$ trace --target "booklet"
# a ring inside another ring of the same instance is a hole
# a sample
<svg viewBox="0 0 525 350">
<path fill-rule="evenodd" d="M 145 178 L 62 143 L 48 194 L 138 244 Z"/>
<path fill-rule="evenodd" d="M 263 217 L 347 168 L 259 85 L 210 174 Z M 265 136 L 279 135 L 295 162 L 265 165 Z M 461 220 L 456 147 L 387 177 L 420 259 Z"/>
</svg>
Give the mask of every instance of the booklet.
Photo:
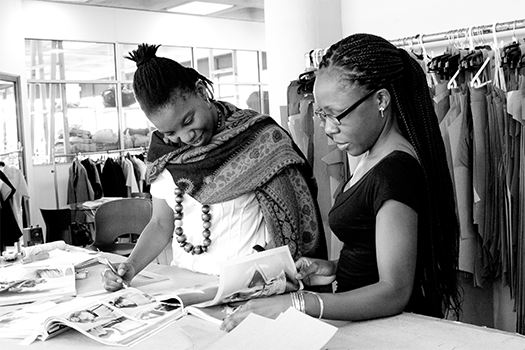
<svg viewBox="0 0 525 350">
<path fill-rule="evenodd" d="M 0 315 L 0 338 L 21 338 L 26 345 L 37 339 L 45 340 L 68 329 L 74 329 L 101 343 L 116 346 L 130 346 L 152 335 L 188 313 L 220 325 L 225 316 L 235 310 L 237 302 L 282 293 L 303 287 L 294 277 L 296 269 L 287 246 L 283 246 L 225 262 L 221 265 L 219 282 L 204 284 L 167 293 L 151 296 L 133 287 L 126 288 L 106 295 L 69 297 L 30 304 L 22 308 Z"/>
</svg>

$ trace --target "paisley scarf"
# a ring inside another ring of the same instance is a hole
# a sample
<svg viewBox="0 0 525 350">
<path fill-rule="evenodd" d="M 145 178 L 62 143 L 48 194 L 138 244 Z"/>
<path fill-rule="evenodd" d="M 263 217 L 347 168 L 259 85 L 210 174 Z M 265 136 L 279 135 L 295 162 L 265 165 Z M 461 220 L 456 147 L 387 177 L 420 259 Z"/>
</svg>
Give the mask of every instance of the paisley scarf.
<svg viewBox="0 0 525 350">
<path fill-rule="evenodd" d="M 294 259 L 304 256 L 323 258 L 327 256 L 326 242 L 317 201 L 317 186 L 311 168 L 298 148 L 287 133 L 270 117 L 251 110 L 242 110 L 229 103 L 214 101 L 217 111 L 225 116 L 225 128 L 214 136 L 207 145 L 196 147 L 185 145 L 181 146 L 164 141 L 162 134 L 157 131 L 153 132 L 147 158 L 148 170 L 148 181 L 153 182 L 164 169 L 168 170 L 179 188 L 202 204 L 212 204 L 227 201 L 247 193 L 254 192 L 262 211 L 271 239 L 267 248 L 288 245 Z"/>
</svg>

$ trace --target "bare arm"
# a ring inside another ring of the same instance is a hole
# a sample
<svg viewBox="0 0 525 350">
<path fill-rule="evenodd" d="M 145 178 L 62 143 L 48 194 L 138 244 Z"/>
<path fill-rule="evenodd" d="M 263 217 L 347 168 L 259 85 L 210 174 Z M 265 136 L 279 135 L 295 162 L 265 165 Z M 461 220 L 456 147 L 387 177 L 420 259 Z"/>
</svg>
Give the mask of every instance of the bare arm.
<svg viewBox="0 0 525 350">
<path fill-rule="evenodd" d="M 168 205 L 164 199 L 160 199 L 153 197 L 153 207 L 152 218 L 141 234 L 135 247 L 127 261 L 127 262 L 134 266 L 135 274 L 137 274 L 156 258 L 171 240 L 174 228 L 174 217 L 173 211 Z"/>
<path fill-rule="evenodd" d="M 376 242 L 379 279 L 377 283 L 354 290 L 340 293 L 325 293 L 321 294 L 324 304 L 324 311 L 323 318 L 345 320 L 362 320 L 389 316 L 402 312 L 409 300 L 411 295 L 415 273 L 417 248 L 417 213 L 407 205 L 391 200 L 384 203 L 376 217 Z M 248 302 L 234 314 L 226 318 L 222 326 L 224 330 L 231 330 L 237 325 L 251 312 L 274 318 L 291 306 L 291 297 L 287 294 L 269 298 L 253 299 Z M 319 317 L 320 307 L 315 296 L 305 293 L 306 312 L 315 317 Z"/>
<path fill-rule="evenodd" d="M 174 228 L 174 220 L 173 211 L 168 205 L 164 199 L 160 199 L 153 197 L 153 207 L 152 218 L 141 234 L 135 247 L 126 262 L 119 264 L 117 270 L 118 276 L 108 269 L 102 270 L 103 283 L 105 289 L 109 291 L 114 291 L 122 288 L 123 279 L 128 283 L 160 254 L 169 242 L 172 236 Z"/>
</svg>

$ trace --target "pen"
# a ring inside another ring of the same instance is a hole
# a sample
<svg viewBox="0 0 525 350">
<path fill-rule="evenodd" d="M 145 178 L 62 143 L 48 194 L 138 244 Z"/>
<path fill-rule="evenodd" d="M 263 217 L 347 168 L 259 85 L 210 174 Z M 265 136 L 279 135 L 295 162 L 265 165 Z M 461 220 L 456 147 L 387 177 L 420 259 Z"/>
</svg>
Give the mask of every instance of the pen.
<svg viewBox="0 0 525 350">
<path fill-rule="evenodd" d="M 125 289 L 129 287 L 129 283 L 122 278 L 118 273 L 118 269 L 106 258 L 103 258 L 103 261 L 105 265 L 109 267 L 109 268 L 115 275 L 119 276 L 122 280 L 122 284 Z"/>
</svg>

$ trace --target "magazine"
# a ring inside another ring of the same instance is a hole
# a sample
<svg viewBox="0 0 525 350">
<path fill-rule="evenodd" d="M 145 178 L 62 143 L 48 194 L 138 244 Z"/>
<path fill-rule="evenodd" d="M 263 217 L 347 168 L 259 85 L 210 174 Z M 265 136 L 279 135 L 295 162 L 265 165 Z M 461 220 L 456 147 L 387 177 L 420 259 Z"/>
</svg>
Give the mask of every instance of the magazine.
<svg viewBox="0 0 525 350">
<path fill-rule="evenodd" d="M 31 304 L 27 306 L 0 316 L 0 338 L 15 338 L 24 339 L 23 343 L 28 344 L 37 339 L 45 340 L 69 329 L 74 329 L 89 337 L 101 343 L 116 346 L 131 346 L 170 324 L 183 316 L 182 303 L 173 297 L 170 303 L 158 301 L 151 296 L 135 288 L 130 287 L 107 295 L 103 298 L 97 297 L 79 297 Z"/>
<path fill-rule="evenodd" d="M 151 296 L 132 286 L 106 295 L 69 297 L 30 304 L 22 308 L 0 315 L 0 338 L 21 338 L 26 345 L 35 340 L 45 340 L 69 329 L 74 329 L 103 344 L 118 346 L 130 346 L 148 337 L 187 314 L 192 314 L 219 325 L 225 316 L 234 311 L 239 301 L 282 293 L 303 287 L 294 278 L 296 268 L 287 246 L 252 254 L 226 262 L 221 265 L 219 281 L 176 290 L 172 292 Z"/>
<path fill-rule="evenodd" d="M 302 283 L 294 278 L 297 271 L 287 245 L 223 262 L 220 267 L 220 275 L 219 282 L 179 289 L 167 295 L 160 296 L 161 300 L 169 300 L 170 296 L 175 296 L 182 301 L 185 306 L 186 311 L 200 317 L 204 317 L 203 312 L 210 313 L 217 315 L 216 308 L 211 309 L 210 306 L 222 305 L 221 310 L 227 314 L 236 308 L 228 306 L 241 301 L 283 293 L 304 288 Z"/>
<path fill-rule="evenodd" d="M 0 269 L 0 306 L 27 303 L 38 300 L 76 295 L 75 276 L 75 270 L 72 264 L 35 265 L 35 264 L 19 264 Z"/>
</svg>

